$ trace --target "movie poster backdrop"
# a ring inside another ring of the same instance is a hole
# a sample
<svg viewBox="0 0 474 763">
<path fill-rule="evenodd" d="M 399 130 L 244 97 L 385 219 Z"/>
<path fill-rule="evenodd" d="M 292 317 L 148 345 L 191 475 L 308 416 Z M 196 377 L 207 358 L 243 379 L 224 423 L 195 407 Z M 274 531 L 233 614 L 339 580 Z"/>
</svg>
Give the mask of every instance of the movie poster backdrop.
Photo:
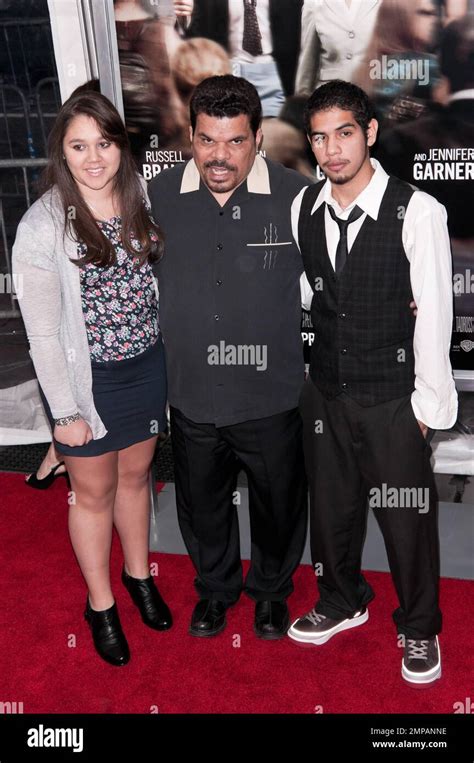
<svg viewBox="0 0 474 763">
<path fill-rule="evenodd" d="M 340 78 L 361 85 L 373 99 L 379 124 L 379 137 L 373 153 L 387 171 L 436 197 L 447 209 L 453 256 L 453 283 L 454 317 L 451 354 L 453 369 L 474 370 L 474 15 L 471 0 L 303 0 L 115 0 L 115 16 L 126 124 L 139 170 L 148 181 L 161 171 L 191 158 L 189 135 L 189 102 L 194 87 L 207 76 L 230 73 L 245 77 L 257 87 L 264 108 L 262 154 L 304 174 L 310 183 L 325 177 L 313 159 L 303 126 L 304 103 L 314 89 L 330 79 Z M 306 358 L 314 336 L 309 314 L 303 312 L 302 327 Z M 253 31 L 250 35 L 246 15 L 252 13 Z"/>
</svg>

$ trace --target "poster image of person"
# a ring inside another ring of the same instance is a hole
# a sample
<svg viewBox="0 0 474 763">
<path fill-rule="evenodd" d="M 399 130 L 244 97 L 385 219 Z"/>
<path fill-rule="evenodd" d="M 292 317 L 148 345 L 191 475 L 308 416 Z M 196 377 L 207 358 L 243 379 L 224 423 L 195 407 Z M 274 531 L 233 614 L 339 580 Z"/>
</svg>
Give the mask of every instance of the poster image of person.
<svg viewBox="0 0 474 763">
<path fill-rule="evenodd" d="M 264 117 L 277 117 L 285 99 L 293 93 L 300 45 L 302 0 L 195 0 L 193 16 L 188 32 L 189 36 L 207 37 L 219 43 L 228 51 L 235 75 L 244 77 L 254 84 L 261 98 Z"/>
<path fill-rule="evenodd" d="M 182 130 L 184 122 L 180 99 L 173 78 L 170 66 L 170 57 L 181 41 L 180 32 L 190 19 L 193 6 L 192 0 L 161 0 L 157 3 L 150 0 L 114 0 L 115 21 L 126 126 L 134 155 L 138 158 L 144 147 L 149 146 L 151 135 L 158 135 L 162 148 Z"/>
<path fill-rule="evenodd" d="M 219 76 L 231 73 L 231 65 L 228 54 L 217 42 L 204 38 L 183 39 L 175 50 L 170 61 L 173 80 L 179 99 L 180 120 L 178 128 L 170 139 L 166 142 L 160 141 L 157 147 L 149 147 L 142 153 L 141 170 L 146 180 L 150 180 L 162 171 L 171 167 L 180 162 L 186 161 L 192 157 L 191 143 L 189 137 L 189 105 L 194 88 L 202 81 L 211 76 Z"/>
<path fill-rule="evenodd" d="M 228 54 L 222 46 L 212 40 L 203 38 L 182 39 L 171 58 L 171 71 L 180 100 L 180 107 L 182 111 L 182 120 L 183 128 L 180 132 L 170 143 L 169 148 L 181 151 L 185 160 L 191 158 L 192 152 L 189 137 L 189 105 L 194 88 L 205 79 L 212 76 L 219 76 L 231 73 L 231 64 Z"/>
<path fill-rule="evenodd" d="M 366 54 L 366 58 L 355 72 L 353 81 L 369 93 L 374 102 L 378 120 L 382 123 L 408 120 L 419 117 L 426 109 L 432 98 L 432 93 L 440 78 L 438 62 L 435 52 L 438 43 L 441 24 L 440 13 L 436 0 L 382 0 L 378 17 Z"/>
<path fill-rule="evenodd" d="M 440 49 L 440 69 L 446 81 L 448 96 L 445 104 L 432 113 L 413 122 L 398 126 L 382 134 L 377 151 L 377 156 L 389 171 L 397 171 L 400 177 L 435 196 L 447 208 L 453 258 L 454 330 L 451 358 L 455 368 L 474 369 L 474 222 L 472 212 L 474 205 L 473 181 L 474 177 L 474 13 L 449 23 L 442 33 Z"/>
<path fill-rule="evenodd" d="M 310 95 L 317 86 L 326 81 L 333 79 L 351 80 L 356 69 L 365 60 L 365 56 L 374 28 L 382 0 L 305 0 L 302 15 L 302 35 L 301 50 L 296 78 L 296 92 Z"/>
<path fill-rule="evenodd" d="M 194 87 L 206 77 L 230 73 L 231 66 L 228 54 L 221 46 L 209 39 L 185 39 L 186 31 L 189 26 L 194 6 L 193 0 L 115 0 L 114 5 L 123 99 L 127 129 L 139 171 L 148 180 L 164 169 L 171 167 L 190 158 L 189 127 L 189 101 Z"/>
</svg>

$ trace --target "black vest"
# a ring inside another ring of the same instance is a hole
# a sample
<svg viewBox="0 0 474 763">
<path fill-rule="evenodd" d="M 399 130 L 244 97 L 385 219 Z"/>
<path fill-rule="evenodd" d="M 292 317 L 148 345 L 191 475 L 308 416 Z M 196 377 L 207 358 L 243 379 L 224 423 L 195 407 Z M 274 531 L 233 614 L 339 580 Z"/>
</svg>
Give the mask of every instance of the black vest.
<svg viewBox="0 0 474 763">
<path fill-rule="evenodd" d="M 414 191 L 410 185 L 391 176 L 382 200 L 377 221 L 367 215 L 354 243 L 342 272 L 336 276 L 327 251 L 325 228 L 325 203 L 321 204 L 314 214 L 310 213 L 325 181 L 309 187 L 304 195 L 299 220 L 299 242 L 306 274 L 314 292 L 311 308 L 315 339 L 311 349 L 310 376 L 326 398 L 333 398 L 343 391 L 365 407 L 408 395 L 414 388 L 414 361 L 413 342 L 415 319 L 409 305 L 412 298 L 409 263 L 402 244 L 402 230 L 404 213 Z"/>
</svg>

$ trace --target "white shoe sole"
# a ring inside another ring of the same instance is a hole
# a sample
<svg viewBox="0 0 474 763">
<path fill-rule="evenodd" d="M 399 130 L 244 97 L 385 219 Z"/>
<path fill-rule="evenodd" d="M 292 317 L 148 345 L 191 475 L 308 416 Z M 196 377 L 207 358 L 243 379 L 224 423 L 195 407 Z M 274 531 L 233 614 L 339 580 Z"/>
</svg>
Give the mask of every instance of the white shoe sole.
<svg viewBox="0 0 474 763">
<path fill-rule="evenodd" d="M 311 644 L 319 646 L 325 643 L 338 633 L 357 627 L 365 623 L 369 618 L 369 613 L 367 609 L 364 613 L 357 617 L 341 621 L 338 625 L 333 627 L 326 632 L 318 635 L 317 636 L 309 634 L 305 635 L 293 629 L 299 619 L 294 622 L 288 631 L 288 635 L 291 639 L 300 643 Z"/>
<path fill-rule="evenodd" d="M 438 664 L 434 666 L 431 670 L 424 673 L 418 673 L 410 671 L 406 668 L 402 659 L 402 667 L 401 674 L 403 679 L 408 683 L 417 686 L 421 686 L 429 684 L 440 678 L 442 674 L 441 663 L 441 655 L 439 649 L 439 644 L 438 639 L 436 636 L 439 658 Z"/>
</svg>

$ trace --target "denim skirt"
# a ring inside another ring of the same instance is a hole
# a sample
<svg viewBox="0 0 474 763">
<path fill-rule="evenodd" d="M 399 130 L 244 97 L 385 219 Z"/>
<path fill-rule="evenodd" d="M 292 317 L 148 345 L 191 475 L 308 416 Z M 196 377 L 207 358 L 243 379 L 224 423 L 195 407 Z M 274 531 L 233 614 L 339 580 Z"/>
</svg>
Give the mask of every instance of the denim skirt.
<svg viewBox="0 0 474 763">
<path fill-rule="evenodd" d="M 91 359 L 92 381 L 92 391 L 95 407 L 108 432 L 105 436 L 99 439 L 93 439 L 85 445 L 73 447 L 62 444 L 53 439 L 57 451 L 61 454 L 71 456 L 95 456 L 122 449 L 155 436 L 159 432 L 166 432 L 167 425 L 165 409 L 167 397 L 166 369 L 163 343 L 160 335 L 156 342 L 137 356 L 119 361 L 99 362 Z M 49 405 L 40 386 L 40 395 L 51 427 L 54 432 L 54 422 Z"/>
</svg>

